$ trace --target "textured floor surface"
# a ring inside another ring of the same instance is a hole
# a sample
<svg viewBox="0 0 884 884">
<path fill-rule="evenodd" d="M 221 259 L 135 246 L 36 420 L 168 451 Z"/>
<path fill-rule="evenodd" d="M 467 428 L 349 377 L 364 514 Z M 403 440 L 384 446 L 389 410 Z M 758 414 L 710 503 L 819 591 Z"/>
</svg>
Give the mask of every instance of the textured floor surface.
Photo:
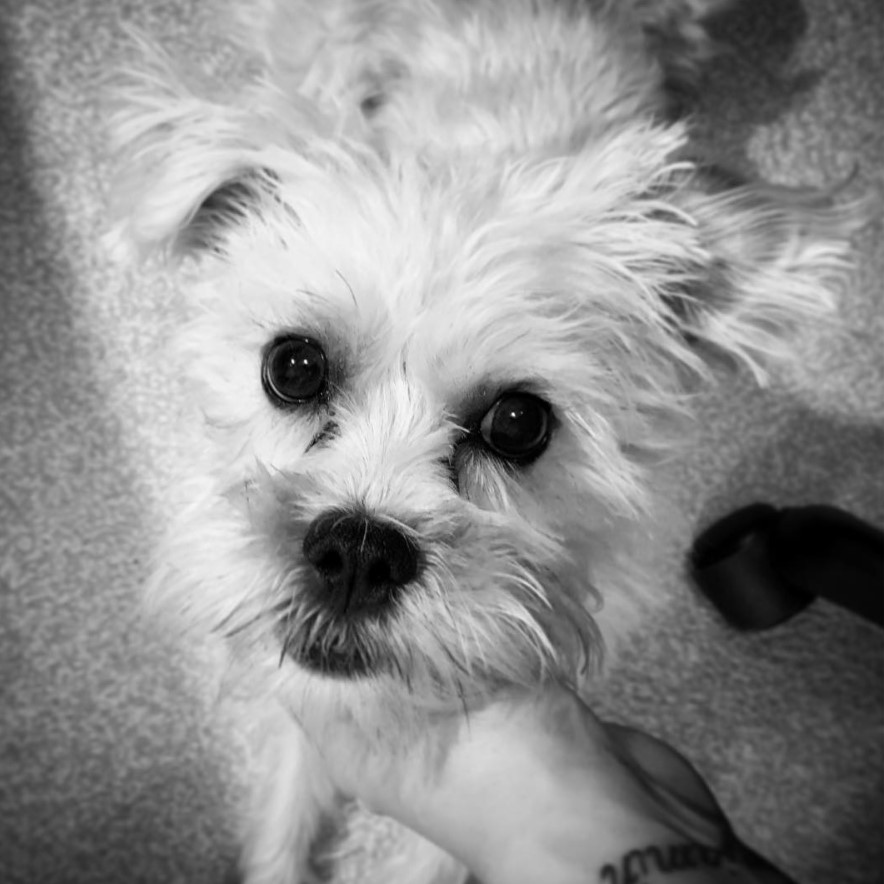
<svg viewBox="0 0 884 884">
<path fill-rule="evenodd" d="M 138 614 L 137 599 L 149 552 L 164 517 L 161 490 L 175 462 L 175 386 L 161 354 L 169 327 L 168 295 L 114 269 L 99 244 L 107 177 L 101 85 L 121 47 L 123 20 L 136 22 L 185 52 L 200 42 L 190 0 L 0 0 L 0 525 L 0 883 L 9 884 L 198 884 L 222 881 L 232 866 L 231 809 L 238 793 L 234 751 L 191 660 Z M 660 590 L 668 604 L 624 649 L 598 701 L 604 711 L 669 738 L 704 770 L 741 833 L 805 884 L 880 884 L 884 879 L 884 655 L 881 634 L 822 602 L 777 631 L 749 637 L 726 630 L 684 579 L 681 557 L 696 527 L 756 498 L 780 504 L 830 501 L 884 526 L 884 241 L 880 221 L 861 236 L 862 271 L 836 325 L 806 335 L 803 365 L 762 393 L 743 378 L 727 379 L 702 405 L 700 443 L 675 475 L 679 536 L 661 552 Z M 750 158 L 768 178 L 790 183 L 837 181 L 858 169 L 851 193 L 884 187 L 884 7 L 879 0 L 754 0 L 731 37 L 742 49 L 722 63 L 710 86 L 708 137 L 738 165 Z"/>
</svg>

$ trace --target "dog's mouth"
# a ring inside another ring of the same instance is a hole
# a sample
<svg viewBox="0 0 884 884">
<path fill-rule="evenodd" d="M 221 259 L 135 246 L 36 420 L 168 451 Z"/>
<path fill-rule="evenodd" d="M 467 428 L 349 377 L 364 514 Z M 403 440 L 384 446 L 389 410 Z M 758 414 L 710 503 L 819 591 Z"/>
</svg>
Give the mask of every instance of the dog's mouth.
<svg viewBox="0 0 884 884">
<path fill-rule="evenodd" d="M 284 617 L 278 622 L 277 633 L 282 644 L 281 658 L 287 657 L 302 668 L 318 675 L 343 679 L 358 679 L 381 674 L 390 670 L 391 653 L 385 651 L 382 635 L 389 616 L 343 615 L 306 600 L 301 605 L 287 606 Z"/>
<path fill-rule="evenodd" d="M 304 643 L 286 642 L 284 653 L 297 664 L 314 673 L 324 676 L 345 679 L 363 678 L 377 673 L 381 667 L 358 645 L 348 647 L 336 646 L 326 646 L 324 642 Z"/>
</svg>

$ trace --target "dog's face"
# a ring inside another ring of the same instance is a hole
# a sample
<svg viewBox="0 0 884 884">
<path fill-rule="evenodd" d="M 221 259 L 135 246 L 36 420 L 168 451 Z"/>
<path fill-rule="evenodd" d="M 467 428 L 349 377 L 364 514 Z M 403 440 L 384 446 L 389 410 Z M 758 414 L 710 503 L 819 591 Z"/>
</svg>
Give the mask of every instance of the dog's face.
<svg viewBox="0 0 884 884">
<path fill-rule="evenodd" d="M 297 665 L 332 677 L 394 675 L 426 694 L 436 689 L 454 695 L 495 684 L 534 682 L 545 673 L 573 671 L 596 643 L 587 603 L 592 601 L 592 556 L 602 554 L 599 539 L 642 508 L 647 484 L 642 474 L 663 439 L 659 420 L 680 404 L 676 366 L 691 359 L 668 309 L 643 291 L 603 215 L 621 211 L 618 193 L 589 225 L 590 206 L 576 199 L 599 173 L 599 157 L 587 156 L 503 168 L 481 161 L 460 181 L 404 164 L 394 171 L 372 161 L 354 169 L 313 167 L 291 178 L 277 165 L 272 177 L 242 178 L 210 198 L 213 213 L 225 212 L 193 295 L 199 313 L 184 339 L 215 445 L 218 489 L 227 499 L 207 504 L 200 520 L 235 519 L 235 533 L 254 538 L 248 566 L 262 570 L 261 580 L 232 580 L 230 630 L 255 616 Z M 650 242 L 684 227 L 680 249 L 690 250 L 692 233 L 678 222 L 661 218 L 635 231 Z"/>
<path fill-rule="evenodd" d="M 728 188 L 684 161 L 686 129 L 644 118 L 528 154 L 427 153 L 332 136 L 311 108 L 293 103 L 284 117 L 226 109 L 174 90 L 131 117 L 128 135 L 146 169 L 128 193 L 129 233 L 143 245 L 167 244 L 185 256 L 192 320 L 181 341 L 210 440 L 194 500 L 171 532 L 166 576 L 193 620 L 277 661 L 297 678 L 381 684 L 427 702 L 452 701 L 553 676 L 573 679 L 599 646 L 592 610 L 613 591 L 602 579 L 624 526 L 646 510 L 654 463 L 672 448 L 672 422 L 685 411 L 683 381 L 702 364 L 694 343 L 700 340 L 751 362 L 783 352 L 782 333 L 796 317 L 823 310 L 829 297 L 821 280 L 842 262 L 851 219 L 813 198 L 781 200 L 759 187 Z"/>
</svg>

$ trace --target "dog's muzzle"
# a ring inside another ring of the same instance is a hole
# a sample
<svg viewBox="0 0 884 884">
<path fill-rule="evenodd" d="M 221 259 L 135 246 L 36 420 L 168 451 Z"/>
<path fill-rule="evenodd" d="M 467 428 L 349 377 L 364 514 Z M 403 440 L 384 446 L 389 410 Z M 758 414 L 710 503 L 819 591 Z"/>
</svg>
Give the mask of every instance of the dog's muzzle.
<svg viewBox="0 0 884 884">
<path fill-rule="evenodd" d="M 420 566 L 420 552 L 417 544 L 396 526 L 375 519 L 366 514 L 334 510 L 322 514 L 311 523 L 303 542 L 303 555 L 320 578 L 328 594 L 327 600 L 337 613 L 349 615 L 379 613 L 393 602 L 402 588 L 417 576 Z"/>
</svg>

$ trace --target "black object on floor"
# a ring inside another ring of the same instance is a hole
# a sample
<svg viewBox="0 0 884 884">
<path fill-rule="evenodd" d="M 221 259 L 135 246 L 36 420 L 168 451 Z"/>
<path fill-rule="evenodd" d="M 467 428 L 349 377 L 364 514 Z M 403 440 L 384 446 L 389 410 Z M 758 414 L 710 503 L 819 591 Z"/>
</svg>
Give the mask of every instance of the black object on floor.
<svg viewBox="0 0 884 884">
<path fill-rule="evenodd" d="M 690 555 L 691 574 L 696 584 L 731 625 L 743 630 L 769 629 L 795 615 L 820 596 L 884 627 L 884 532 L 835 506 L 821 505 L 779 509 L 760 502 L 738 510 L 713 524 L 696 539 Z"/>
</svg>

